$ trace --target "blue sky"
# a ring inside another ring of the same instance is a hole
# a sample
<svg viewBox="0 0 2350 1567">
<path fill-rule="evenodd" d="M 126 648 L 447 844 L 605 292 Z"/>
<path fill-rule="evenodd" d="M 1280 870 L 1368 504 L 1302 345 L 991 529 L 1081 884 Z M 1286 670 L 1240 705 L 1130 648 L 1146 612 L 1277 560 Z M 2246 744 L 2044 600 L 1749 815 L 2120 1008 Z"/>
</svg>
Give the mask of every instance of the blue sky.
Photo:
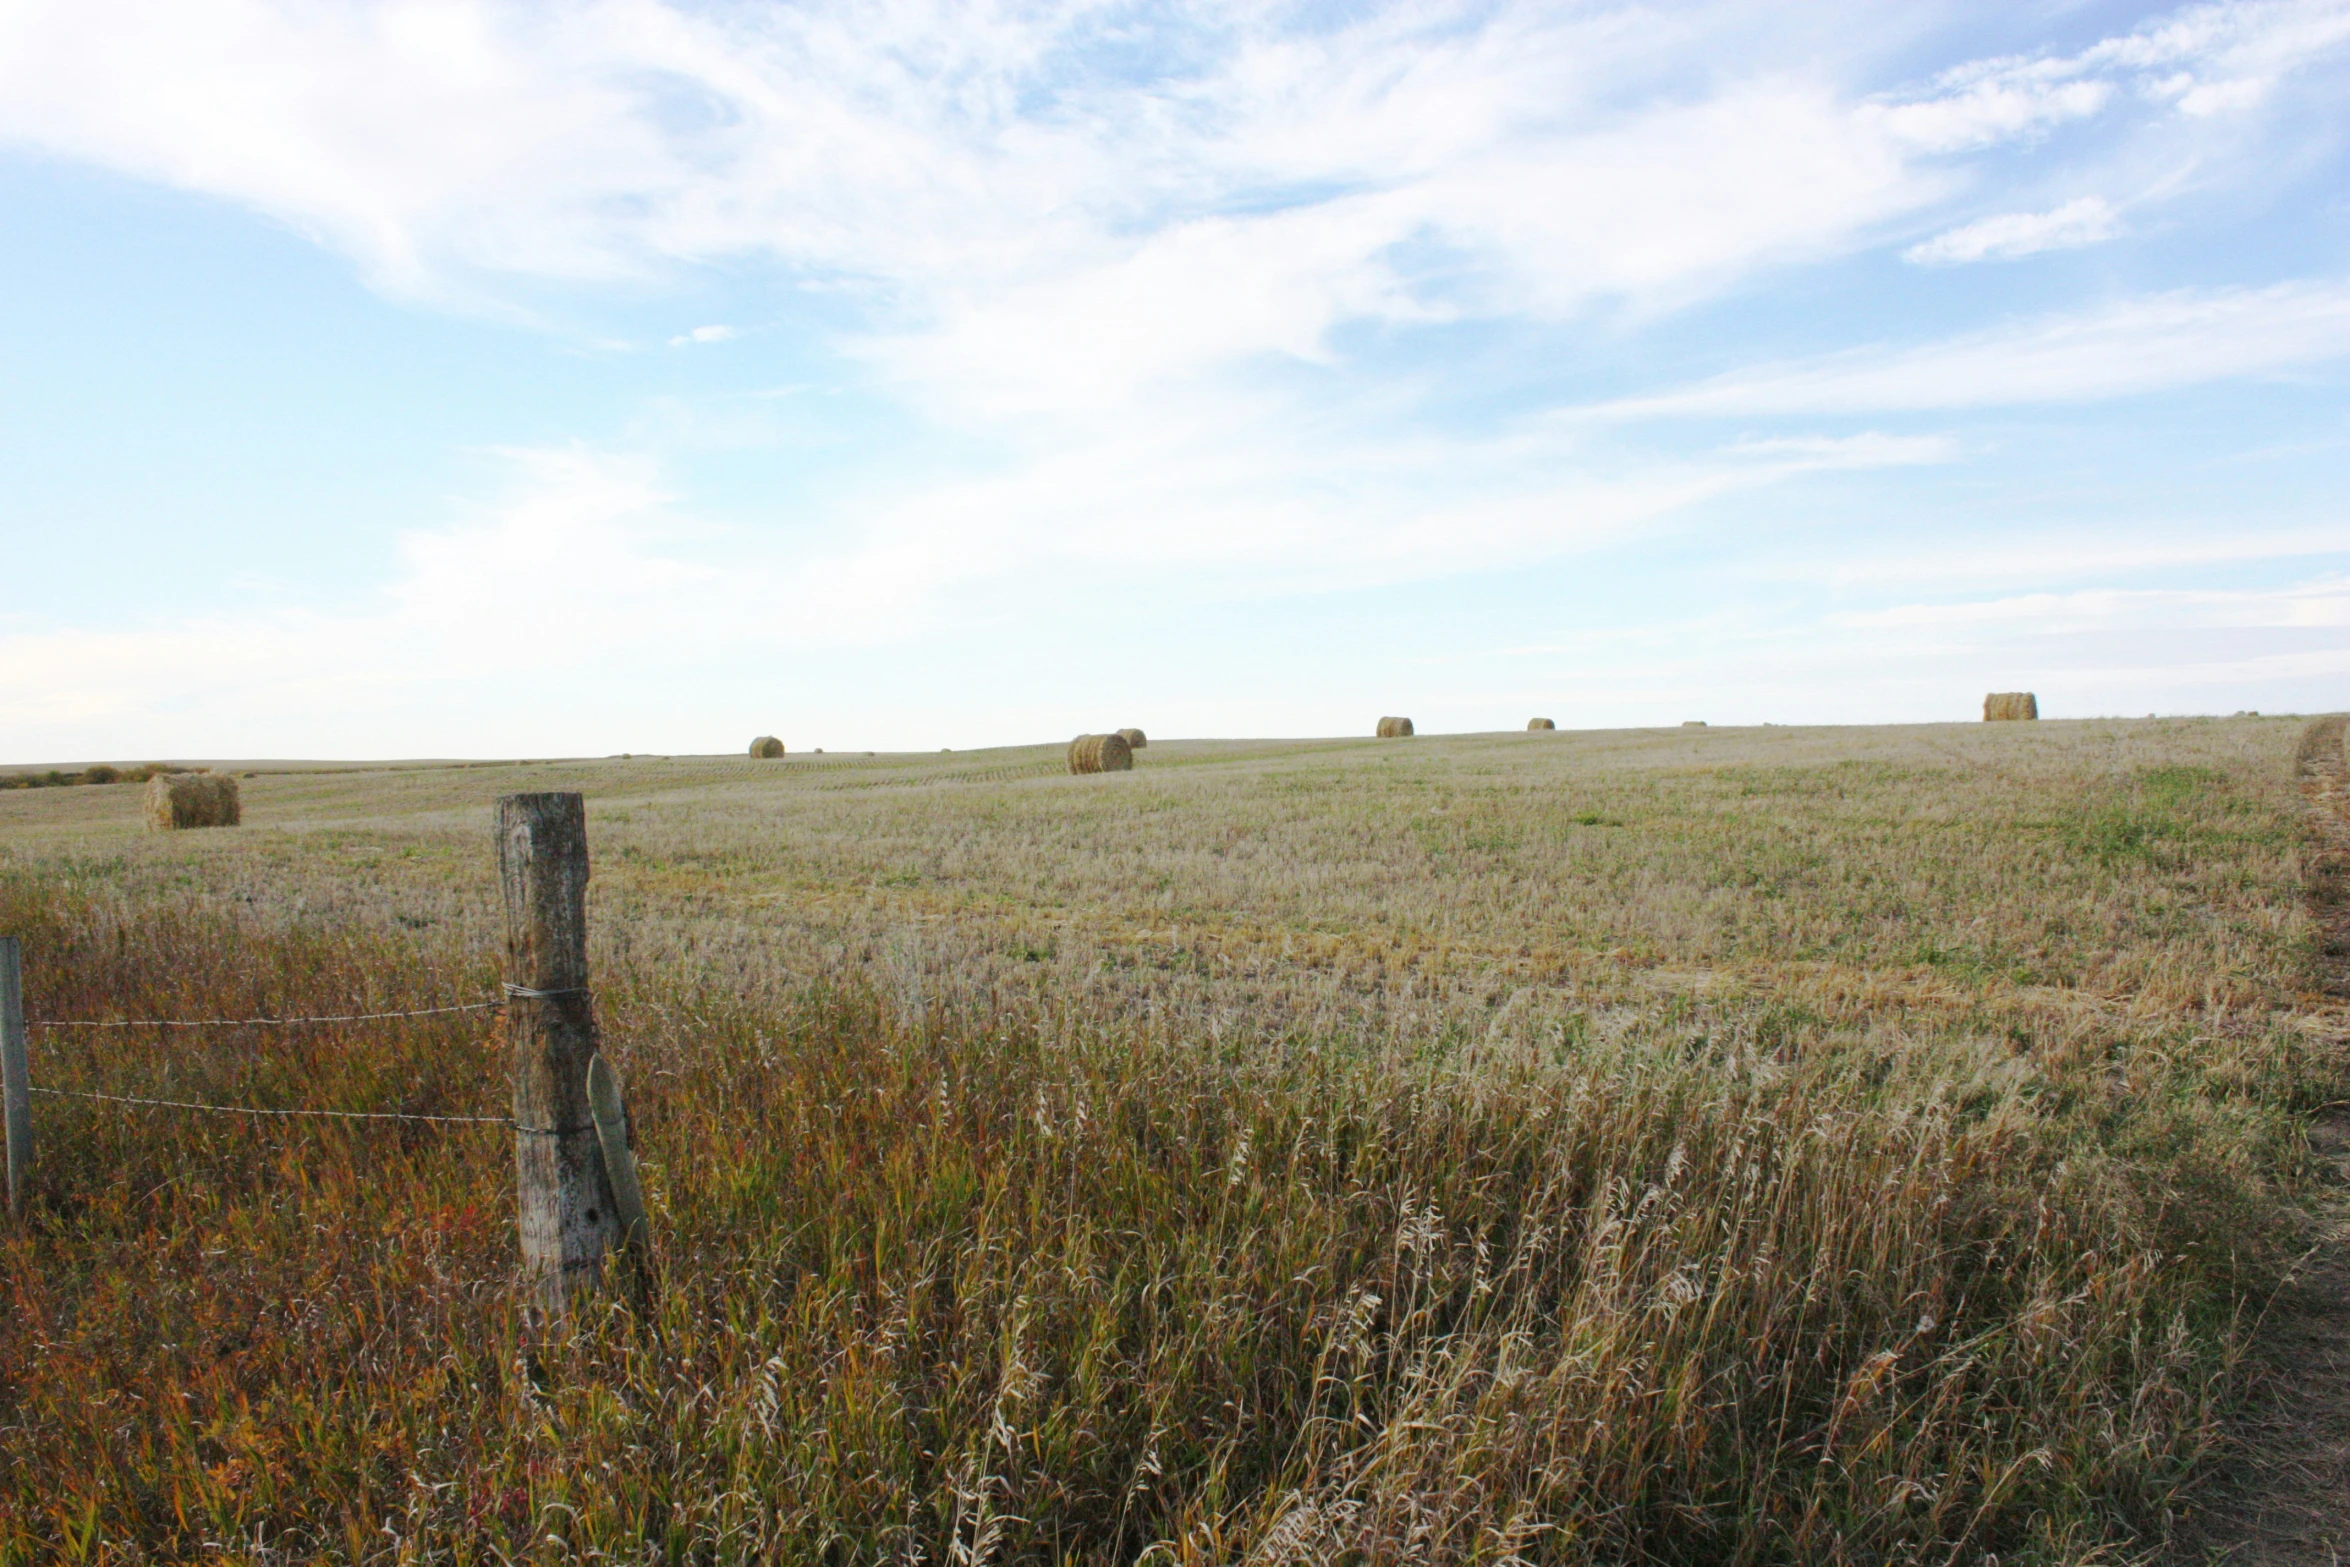
<svg viewBox="0 0 2350 1567">
<path fill-rule="evenodd" d="M 161 756 L 513 755 L 735 750 L 757 732 L 833 749 L 1011 744 L 1130 723 L 1167 735 L 1358 734 L 1392 711 L 1430 732 L 1508 727 L 1967 719 L 1987 689 L 2036 689 L 2045 714 L 2331 710 L 2350 692 L 2350 0 L 2131 5 L 755 5 L 0 1 L 0 763 Z"/>
</svg>

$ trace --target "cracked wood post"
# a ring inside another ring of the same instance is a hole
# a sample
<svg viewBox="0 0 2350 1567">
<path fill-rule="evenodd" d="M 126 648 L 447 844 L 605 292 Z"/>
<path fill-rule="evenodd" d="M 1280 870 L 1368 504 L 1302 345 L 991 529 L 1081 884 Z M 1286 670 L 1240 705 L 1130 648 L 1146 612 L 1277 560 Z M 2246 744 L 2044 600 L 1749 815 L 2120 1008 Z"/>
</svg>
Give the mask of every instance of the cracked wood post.
<svg viewBox="0 0 2350 1567">
<path fill-rule="evenodd" d="M 652 1282 L 649 1220 L 644 1207 L 641 1186 L 629 1142 L 624 1100 L 617 1072 L 599 1052 L 588 1064 L 587 1086 L 615 1214 L 620 1225 L 624 1251 L 630 1262 L 630 1283 L 638 1304 L 648 1301 Z"/>
<path fill-rule="evenodd" d="M 597 1282 L 606 1253 L 621 1239 L 621 1226 L 606 1175 L 586 1079 L 598 1046 L 586 957 L 585 897 L 589 867 L 583 796 L 574 791 L 508 795 L 498 802 L 497 832 L 506 924 L 506 1018 L 514 1095 L 520 1247 L 524 1273 L 537 1283 L 542 1303 L 551 1316 L 562 1316 L 574 1295 Z"/>
</svg>

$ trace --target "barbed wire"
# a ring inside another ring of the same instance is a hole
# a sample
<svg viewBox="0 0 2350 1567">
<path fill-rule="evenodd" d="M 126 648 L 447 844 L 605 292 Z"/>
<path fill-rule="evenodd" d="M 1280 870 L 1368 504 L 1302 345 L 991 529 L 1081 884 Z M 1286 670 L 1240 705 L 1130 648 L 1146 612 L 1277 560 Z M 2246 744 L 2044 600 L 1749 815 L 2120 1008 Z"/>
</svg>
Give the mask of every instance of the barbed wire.
<svg viewBox="0 0 2350 1567">
<path fill-rule="evenodd" d="M 411 1010 L 283 1018 L 187 1019 L 30 1020 L 28 1028 L 195 1028 L 337 1024 L 406 1019 L 503 1009 L 516 1000 L 539 1000 L 586 993 L 584 985 L 543 990 L 506 983 L 500 999 Z M 558 1136 L 591 1131 L 593 1127 L 561 1128 L 528 1126 L 504 1116 L 446 1115 L 241 1106 L 31 1086 L 31 1093 L 137 1106 L 256 1117 L 305 1118 L 499 1126 L 527 1135 Z"/>
<path fill-rule="evenodd" d="M 30 1020 L 27 1027 L 56 1028 L 134 1028 L 138 1027 L 187 1028 L 249 1026 L 295 1026 L 317 1024 L 337 1024 L 422 1017 L 487 1010 L 503 1010 L 513 999 L 549 999 L 588 992 L 585 986 L 537 989 L 506 983 L 500 999 L 412 1010 L 284 1018 L 196 1019 Z"/>
<path fill-rule="evenodd" d="M 412 1010 L 286 1018 L 265 1017 L 232 1019 L 29 1020 L 26 1026 L 40 1028 L 194 1028 L 268 1025 L 273 1026 L 294 1026 L 314 1024 L 336 1024 L 420 1017 L 505 1008 L 507 1001 L 500 999 L 480 1002 Z M 554 995 L 561 992 L 529 993 Z"/>
<path fill-rule="evenodd" d="M 308 1117 L 354 1120 L 375 1120 L 451 1124 L 478 1124 L 505 1127 L 530 1135 L 559 1136 L 594 1130 L 590 1127 L 558 1128 L 527 1126 L 508 1117 L 467 1115 L 430 1115 L 394 1112 L 367 1112 L 293 1108 L 272 1108 L 224 1105 L 33 1086 L 30 1091 L 35 1094 L 212 1113 L 291 1118 Z"/>
<path fill-rule="evenodd" d="M 466 1001 L 459 1006 L 426 1006 L 411 1013 L 342 1013 L 333 1017 L 38 1017 L 25 1023 L 28 1029 L 241 1029 L 252 1024 L 273 1024 L 277 1027 L 291 1027 L 308 1022 L 382 1022 L 390 1017 L 438 1017 L 444 1013 L 492 1013 L 506 1005 L 501 1001 Z"/>
</svg>

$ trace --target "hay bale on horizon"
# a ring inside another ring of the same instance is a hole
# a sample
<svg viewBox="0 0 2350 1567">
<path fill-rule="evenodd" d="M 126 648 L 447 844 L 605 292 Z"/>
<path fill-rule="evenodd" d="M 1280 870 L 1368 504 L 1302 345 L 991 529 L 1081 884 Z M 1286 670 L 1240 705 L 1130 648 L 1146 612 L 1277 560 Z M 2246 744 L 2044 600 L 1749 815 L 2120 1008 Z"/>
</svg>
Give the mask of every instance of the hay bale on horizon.
<svg viewBox="0 0 2350 1567">
<path fill-rule="evenodd" d="M 2036 721 L 2038 717 L 2036 695 L 2030 692 L 1987 693 L 1984 702 L 1983 718 L 1985 722 L 2004 721 Z"/>
<path fill-rule="evenodd" d="M 1073 774 L 1091 774 L 1132 770 L 1132 749 L 1119 733 L 1080 735 L 1071 742 L 1067 754 L 1069 771 Z"/>
<path fill-rule="evenodd" d="M 1139 728 L 1127 727 L 1115 731 L 1116 735 L 1125 741 L 1130 750 L 1138 750 L 1147 747 L 1148 743 L 1146 733 Z"/>
<path fill-rule="evenodd" d="M 786 755 L 786 747 L 780 739 L 771 735 L 758 737 L 751 742 L 748 755 L 756 759 L 780 759 Z"/>
<path fill-rule="evenodd" d="M 1709 727 L 1708 722 L 1701 720 L 1682 721 L 1681 727 L 1685 729 L 1695 728 L 1700 729 Z"/>
<path fill-rule="evenodd" d="M 1379 718 L 1375 733 L 1377 738 L 1388 738 L 1411 737 L 1415 732 L 1411 718 L 1390 716 Z"/>
<path fill-rule="evenodd" d="M 1556 725 L 1552 719 L 1545 717 L 1538 717 L 1528 720 L 1526 727 L 1529 732 L 1544 731 L 1555 731 Z"/>
<path fill-rule="evenodd" d="M 233 775 L 212 773 L 159 773 L 150 778 L 143 800 L 147 824 L 153 831 L 238 826 L 241 821 L 240 785 Z"/>
</svg>

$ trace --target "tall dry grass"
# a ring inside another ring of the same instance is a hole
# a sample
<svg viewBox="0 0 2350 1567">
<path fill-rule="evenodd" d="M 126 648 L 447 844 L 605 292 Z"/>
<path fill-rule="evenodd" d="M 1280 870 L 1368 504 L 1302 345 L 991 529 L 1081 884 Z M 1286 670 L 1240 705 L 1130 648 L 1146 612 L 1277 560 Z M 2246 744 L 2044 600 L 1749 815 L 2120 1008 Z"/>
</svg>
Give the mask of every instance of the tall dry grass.
<svg viewBox="0 0 2350 1567">
<path fill-rule="evenodd" d="M 2299 1032 L 2116 1052 L 2094 1033 L 2048 1043 L 1817 1023 L 1742 1001 L 1602 1019 L 1548 1041 L 1405 1053 L 1345 1035 L 1236 1046 L 1048 1004 L 924 1005 L 829 981 L 760 1005 L 619 963 L 599 999 L 633 1094 L 666 1287 L 644 1320 L 609 1306 L 558 1337 L 531 1332 L 511 1290 L 510 1152 L 493 1131 L 249 1122 L 46 1099 L 35 1217 L 0 1246 L 0 1556 L 8 1560 L 703 1561 L 2076 1561 L 2152 1532 L 2210 1442 L 2242 1301 L 2257 1297 L 2279 1241 L 2271 1179 L 2292 1166 L 2289 1111 L 2337 1082 L 2334 1061 Z M 422 1005 L 481 994 L 493 978 L 477 948 L 347 923 L 272 919 L 206 900 L 128 902 L 21 875 L 0 884 L 0 921 L 23 933 L 37 1016 L 228 1016 Z M 341 1030 L 42 1035 L 43 1083 L 274 1105 L 467 1113 L 504 1097 L 494 1029 L 442 1018 Z"/>
<path fill-rule="evenodd" d="M 1574 1562 L 2079 1561 L 2140 1551 L 2190 1508 L 2244 1330 L 2291 1239 L 2286 1200 L 2305 1173 L 2296 1116 L 2343 1093 L 2340 1008 L 2317 994 L 2292 771 L 2298 725 L 2261 721 L 1638 734 L 1233 745 L 1167 741 L 1116 791 L 1062 775 L 1059 748 L 948 757 L 697 759 L 262 774 L 237 834 L 142 835 L 126 791 L 46 790 L 0 796 L 0 928 L 23 934 L 36 1017 L 201 1017 L 393 1010 L 489 994 L 496 913 L 485 807 L 505 789 L 579 786 L 590 792 L 599 1008 L 630 1089 L 666 1286 L 642 1321 L 610 1308 L 560 1338 L 531 1332 L 512 1292 L 511 1150 L 495 1131 L 419 1124 L 242 1121 L 45 1098 L 34 1218 L 0 1240 L 0 1560 Z M 468 1016 L 343 1028 L 40 1033 L 34 1068 L 46 1086 L 274 1106 L 495 1114 L 508 1098 L 493 1026 Z"/>
</svg>

